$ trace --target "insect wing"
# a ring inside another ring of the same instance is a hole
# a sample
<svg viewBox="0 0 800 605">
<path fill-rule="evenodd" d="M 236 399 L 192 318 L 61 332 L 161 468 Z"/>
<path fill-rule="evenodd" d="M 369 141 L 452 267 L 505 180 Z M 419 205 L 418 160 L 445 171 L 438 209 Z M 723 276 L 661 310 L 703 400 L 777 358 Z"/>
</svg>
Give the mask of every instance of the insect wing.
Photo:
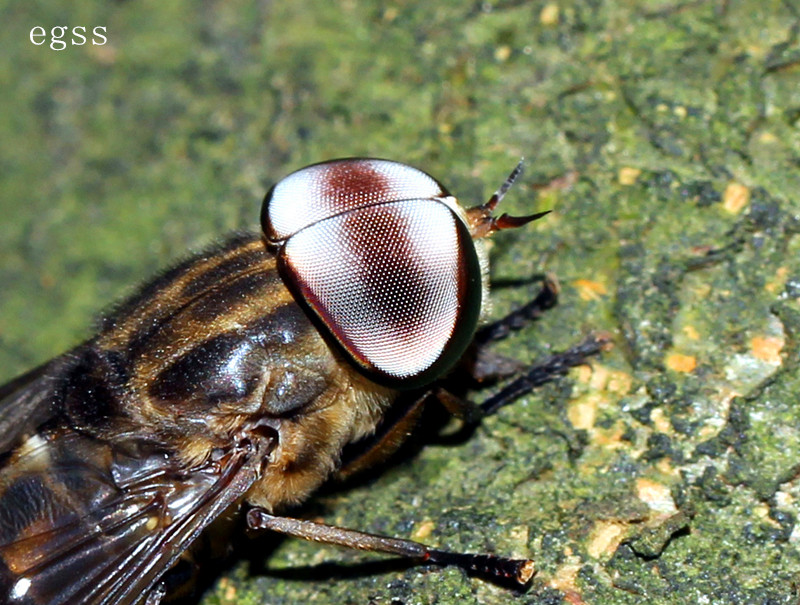
<svg viewBox="0 0 800 605">
<path fill-rule="evenodd" d="M 145 456 L 124 455 L 87 436 L 65 430 L 36 434 L 13 452 L 0 470 L 0 602 L 35 605 L 74 603 L 120 605 L 144 602 L 160 577 L 209 523 L 240 498 L 257 478 L 259 454 L 253 444 L 244 441 L 202 467 L 182 470 L 168 454 L 153 452 Z"/>
<path fill-rule="evenodd" d="M 0 453 L 5 452 L 18 443 L 24 435 L 32 433 L 41 424 L 50 418 L 53 413 L 52 399 L 55 379 L 68 359 L 66 355 L 47 362 L 12 380 L 0 387 Z"/>
</svg>

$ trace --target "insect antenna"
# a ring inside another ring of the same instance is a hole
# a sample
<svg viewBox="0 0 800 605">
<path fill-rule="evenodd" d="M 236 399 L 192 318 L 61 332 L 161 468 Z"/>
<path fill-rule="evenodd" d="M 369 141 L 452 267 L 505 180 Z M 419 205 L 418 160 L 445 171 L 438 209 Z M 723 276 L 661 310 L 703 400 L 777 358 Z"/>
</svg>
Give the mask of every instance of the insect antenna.
<svg viewBox="0 0 800 605">
<path fill-rule="evenodd" d="M 470 208 L 466 211 L 467 219 L 470 226 L 472 237 L 476 239 L 486 237 L 499 230 L 519 227 L 543 217 L 551 211 L 549 210 L 524 216 L 512 216 L 504 213 L 497 218 L 491 214 L 523 171 L 524 158 L 522 158 L 503 183 L 494 193 L 486 203 L 481 205 Z"/>
</svg>

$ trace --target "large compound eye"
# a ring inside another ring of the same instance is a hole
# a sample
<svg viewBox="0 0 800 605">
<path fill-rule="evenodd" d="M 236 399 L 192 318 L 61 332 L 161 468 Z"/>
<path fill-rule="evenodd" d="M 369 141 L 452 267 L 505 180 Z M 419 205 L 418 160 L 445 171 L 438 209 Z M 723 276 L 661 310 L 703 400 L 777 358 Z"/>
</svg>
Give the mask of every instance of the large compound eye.
<svg viewBox="0 0 800 605">
<path fill-rule="evenodd" d="M 262 224 L 267 241 L 280 246 L 279 259 L 290 288 L 307 304 L 348 354 L 371 378 L 398 386 L 418 386 L 440 375 L 462 355 L 474 332 L 480 310 L 481 294 L 481 273 L 473 240 L 455 201 L 431 176 L 408 166 L 384 160 L 352 159 L 328 162 L 301 169 L 277 183 L 267 195 L 262 212 Z"/>
</svg>

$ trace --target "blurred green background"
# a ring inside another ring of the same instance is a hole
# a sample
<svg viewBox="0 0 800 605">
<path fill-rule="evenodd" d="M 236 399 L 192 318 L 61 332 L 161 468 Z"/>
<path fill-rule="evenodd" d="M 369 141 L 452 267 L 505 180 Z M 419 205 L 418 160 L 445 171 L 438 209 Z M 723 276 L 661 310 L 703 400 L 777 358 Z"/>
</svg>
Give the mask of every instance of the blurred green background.
<svg viewBox="0 0 800 605">
<path fill-rule="evenodd" d="M 203 604 L 256 603 L 797 603 L 800 580 L 800 436 L 798 346 L 800 323 L 800 8 L 791 0 L 401 2 L 163 2 L 130 0 L 113 2 L 4 2 L 0 8 L 0 374 L 4 380 L 90 336 L 92 318 L 161 268 L 235 229 L 255 229 L 262 195 L 280 176 L 309 163 L 342 156 L 380 156 L 425 168 L 469 204 L 485 201 L 521 156 L 527 157 L 527 173 L 503 203 L 508 212 L 554 211 L 531 227 L 494 238 L 495 317 L 533 297 L 538 287 L 531 275 L 551 271 L 564 286 L 559 307 L 497 348 L 529 362 L 574 343 L 591 330 L 612 332 L 616 346 L 599 361 L 501 411 L 464 444 L 425 447 L 370 482 L 323 494 L 300 513 L 349 527 L 419 539 L 443 547 L 534 557 L 540 571 L 526 593 L 500 588 L 453 570 L 407 568 L 369 555 L 290 540 L 262 540 L 263 552 L 224 569 L 203 598 Z M 34 26 L 105 26 L 108 43 L 55 50 L 28 39 Z"/>
</svg>

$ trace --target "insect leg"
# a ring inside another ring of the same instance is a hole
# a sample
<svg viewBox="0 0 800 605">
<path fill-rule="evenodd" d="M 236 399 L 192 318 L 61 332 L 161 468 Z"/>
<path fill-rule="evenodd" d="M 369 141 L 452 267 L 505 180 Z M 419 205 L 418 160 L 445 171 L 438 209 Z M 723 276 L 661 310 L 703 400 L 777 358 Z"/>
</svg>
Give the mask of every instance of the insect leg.
<svg viewBox="0 0 800 605">
<path fill-rule="evenodd" d="M 504 339 L 513 331 L 519 330 L 540 317 L 544 312 L 557 304 L 560 287 L 555 277 L 547 274 L 544 279 L 542 288 L 535 298 L 525 305 L 502 318 L 486 325 L 479 329 L 475 338 L 476 344 L 481 347 L 492 342 Z"/>
<path fill-rule="evenodd" d="M 286 517 L 274 516 L 259 508 L 252 508 L 246 516 L 249 529 L 265 529 L 308 540 L 337 545 L 360 550 L 386 553 L 418 560 L 422 563 L 441 565 L 455 565 L 467 571 L 488 577 L 499 581 L 512 580 L 522 585 L 526 584 L 534 574 L 535 570 L 533 561 L 526 559 L 513 559 L 482 554 L 459 553 L 434 549 L 413 541 L 376 535 L 354 530 Z"/>
<path fill-rule="evenodd" d="M 610 337 L 605 334 L 591 335 L 579 344 L 563 352 L 554 354 L 542 362 L 527 369 L 499 391 L 480 404 L 461 398 L 443 389 L 439 389 L 436 393 L 437 398 L 451 414 L 463 419 L 467 425 L 476 424 L 484 417 L 495 413 L 501 408 L 512 403 L 537 387 L 566 374 L 569 369 L 587 363 L 587 359 L 610 347 Z"/>
<path fill-rule="evenodd" d="M 588 357 L 595 355 L 609 348 L 611 343 L 610 337 L 605 334 L 595 334 L 588 337 L 581 343 L 563 352 L 554 354 L 541 363 L 533 366 L 522 375 L 515 379 L 485 401 L 479 405 L 483 416 L 494 414 L 501 408 L 513 402 L 538 386 L 551 381 L 567 372 L 570 368 L 585 364 Z"/>
<path fill-rule="evenodd" d="M 335 475 L 338 480 L 345 480 L 386 460 L 400 448 L 414 429 L 421 414 L 428 394 L 427 393 L 414 399 L 398 402 L 404 404 L 393 407 L 378 428 L 374 436 L 367 441 L 368 447 L 353 452 L 346 450 L 342 460 L 342 465 Z"/>
<path fill-rule="evenodd" d="M 505 339 L 512 331 L 519 330 L 541 317 L 543 313 L 557 304 L 560 286 L 554 276 L 548 275 L 543 278 L 542 288 L 536 297 L 527 304 L 504 317 L 480 328 L 476 334 L 474 341 L 473 358 L 469 368 L 470 377 L 478 383 L 489 383 L 521 374 L 527 367 L 518 360 L 493 352 L 488 345 L 493 342 Z"/>
</svg>

